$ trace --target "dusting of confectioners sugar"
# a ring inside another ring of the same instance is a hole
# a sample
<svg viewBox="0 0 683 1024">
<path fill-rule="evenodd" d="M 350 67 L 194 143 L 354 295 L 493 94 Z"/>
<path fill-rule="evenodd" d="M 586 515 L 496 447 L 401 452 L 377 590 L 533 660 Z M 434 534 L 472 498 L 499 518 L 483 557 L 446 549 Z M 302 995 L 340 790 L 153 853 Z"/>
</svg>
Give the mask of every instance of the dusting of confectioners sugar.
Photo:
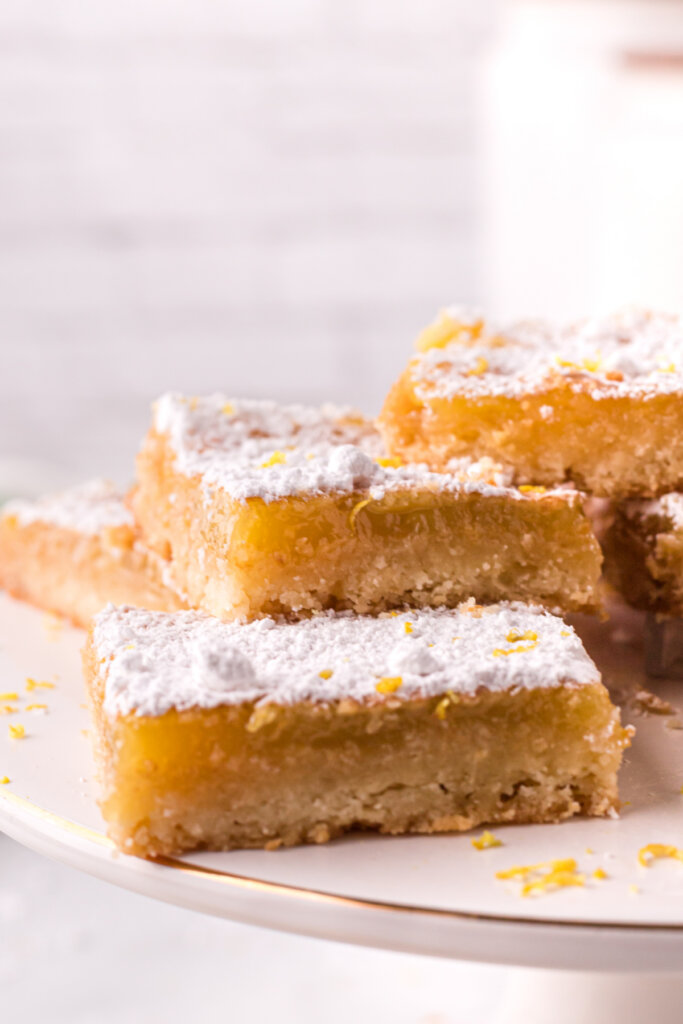
<svg viewBox="0 0 683 1024">
<path fill-rule="evenodd" d="M 664 532 L 668 523 L 673 528 L 678 529 L 683 528 L 683 494 L 676 492 L 672 492 L 655 499 L 636 499 L 624 502 L 619 509 L 627 518 L 641 521 L 653 519 L 657 525 L 660 532 Z"/>
<path fill-rule="evenodd" d="M 40 522 L 94 536 L 107 528 L 122 526 L 134 526 L 134 520 L 125 503 L 125 496 L 111 482 L 101 479 L 95 479 L 64 491 L 44 496 L 34 501 L 15 500 L 3 505 L 2 514 L 14 516 L 22 525 Z"/>
<path fill-rule="evenodd" d="M 420 488 L 433 491 L 469 492 L 506 494 L 517 500 L 530 500 L 509 486 L 512 475 L 489 458 L 453 460 L 445 473 L 436 473 L 419 464 L 400 464 L 400 460 L 387 457 L 380 435 L 373 424 L 352 410 L 328 405 L 320 407 L 281 405 L 267 401 L 231 400 L 220 394 L 191 399 L 177 394 L 166 394 L 155 403 L 154 429 L 166 438 L 174 453 L 176 470 L 188 476 L 200 476 L 207 497 L 215 486 L 222 489 L 238 502 L 257 497 L 267 502 L 290 496 L 338 492 L 360 492 L 372 500 L 380 500 L 388 491 Z"/>
<path fill-rule="evenodd" d="M 600 675 L 573 629 L 556 616 L 534 606 L 512 603 L 481 607 L 470 601 L 453 610 L 413 610 L 374 617 L 328 612 L 294 623 L 265 618 L 248 623 L 227 623 L 197 612 L 163 613 L 110 605 L 95 618 L 93 637 L 96 657 L 105 675 L 105 710 L 110 714 L 160 715 L 171 709 L 206 708 L 252 702 L 291 705 L 301 701 L 332 702 L 346 698 L 358 700 L 404 699 L 448 693 L 470 695 L 481 691 L 556 687 L 568 682 L 580 685 L 598 682 Z"/>
<path fill-rule="evenodd" d="M 611 397 L 627 396 L 650 398 L 657 395 L 683 392 L 683 320 L 680 316 L 629 309 L 608 317 L 589 319 L 576 323 L 555 325 L 548 322 L 526 321 L 501 326 L 487 320 L 479 337 L 464 344 L 457 339 L 443 347 L 435 346 L 415 357 L 409 367 L 419 398 L 498 395 L 514 397 L 543 392 L 560 376 L 570 388 L 587 392 L 596 401 Z M 541 415 L 548 419 L 550 406 L 544 406 Z"/>
</svg>

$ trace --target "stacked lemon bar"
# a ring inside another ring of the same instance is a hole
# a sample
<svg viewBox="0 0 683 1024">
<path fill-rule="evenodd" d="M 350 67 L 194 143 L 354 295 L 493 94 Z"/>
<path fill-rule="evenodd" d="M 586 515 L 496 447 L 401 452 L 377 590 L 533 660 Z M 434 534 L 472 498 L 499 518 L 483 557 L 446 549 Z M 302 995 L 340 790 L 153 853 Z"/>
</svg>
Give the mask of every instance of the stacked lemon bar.
<svg viewBox="0 0 683 1024">
<path fill-rule="evenodd" d="M 94 721 L 103 813 L 113 840 L 127 852 L 154 857 L 194 848 L 267 847 L 324 841 L 349 829 L 368 828 L 387 833 L 460 831 L 486 822 L 556 822 L 575 814 L 612 815 L 618 808 L 617 773 L 629 736 L 576 632 L 559 617 L 569 611 L 600 612 L 601 551 L 574 483 L 631 478 L 638 477 L 616 449 L 589 469 L 567 427 L 592 429 L 587 418 L 567 412 L 556 441 L 568 447 L 551 461 L 543 454 L 550 406 L 588 393 L 600 414 L 599 388 L 625 382 L 597 374 L 591 391 L 572 384 L 595 372 L 573 348 L 571 369 L 555 362 L 564 342 L 547 327 L 493 332 L 483 321 L 451 312 L 421 338 L 421 352 L 388 399 L 379 427 L 350 410 L 168 394 L 158 401 L 138 459 L 136 487 L 120 508 L 141 590 L 136 594 L 100 589 L 93 603 L 111 602 L 94 617 L 84 653 L 85 674 Z M 521 384 L 497 417 L 495 402 L 484 415 L 468 382 L 483 382 L 508 340 L 517 360 L 560 367 L 540 406 L 528 405 Z M 35 520 L 14 508 L 0 524 L 0 562 L 13 543 L 17 566 L 5 582 L 16 593 L 36 602 L 35 571 L 17 547 Z M 428 403 L 419 369 L 425 358 L 436 371 L 440 390 L 454 396 L 462 381 L 468 413 Z M 511 437 L 516 423 L 538 441 L 535 453 Z M 107 525 L 87 532 L 81 519 L 78 530 L 102 547 Z M 64 529 L 60 521 L 43 516 L 41 529 Z"/>
<path fill-rule="evenodd" d="M 0 516 L 0 586 L 16 597 L 66 617 L 78 625 L 87 627 L 92 617 L 107 603 L 130 604 L 170 611 L 184 607 L 183 598 L 170 581 L 168 564 L 143 544 L 124 496 L 108 481 L 96 479 L 66 491 L 46 496 L 36 501 L 12 501 L 5 505 Z"/>
</svg>

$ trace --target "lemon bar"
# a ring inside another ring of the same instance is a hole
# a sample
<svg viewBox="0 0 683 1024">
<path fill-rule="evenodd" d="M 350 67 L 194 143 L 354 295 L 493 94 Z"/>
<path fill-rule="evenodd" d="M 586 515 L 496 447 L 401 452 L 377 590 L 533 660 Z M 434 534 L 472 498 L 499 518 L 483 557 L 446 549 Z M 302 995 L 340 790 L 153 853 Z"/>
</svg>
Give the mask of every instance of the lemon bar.
<svg viewBox="0 0 683 1024">
<path fill-rule="evenodd" d="M 562 327 L 527 321 L 500 329 L 479 315 L 450 308 L 417 339 L 418 351 L 387 397 L 379 422 L 390 453 L 410 461 L 425 462 L 440 470 L 454 457 L 491 457 L 512 471 L 516 483 L 546 485 L 569 479 L 585 491 L 601 497 L 650 497 L 683 488 L 683 321 L 678 317 L 635 310 Z"/>
<path fill-rule="evenodd" d="M 138 538 L 132 515 L 121 493 L 108 481 L 93 480 L 77 487 L 33 501 L 14 501 L 5 505 L 0 516 L 0 586 L 19 598 L 68 618 L 78 625 L 86 626 L 93 615 L 108 603 L 135 604 L 155 609 L 171 611 L 184 607 L 183 599 L 174 588 L 168 574 L 168 568 L 158 556 L 144 547 Z"/>
<path fill-rule="evenodd" d="M 449 472 L 437 473 L 387 457 L 375 426 L 345 409 L 277 405 L 269 402 L 229 401 L 220 394 L 195 400 L 167 394 L 156 403 L 153 425 L 138 459 L 138 484 L 132 504 L 145 541 L 170 563 L 176 583 L 194 607 L 222 618 L 249 618 L 263 614 L 290 614 L 332 608 L 366 613 L 401 606 L 452 606 L 469 597 L 488 603 L 504 599 L 539 601 L 549 608 L 595 610 L 601 602 L 597 590 L 602 556 L 576 492 L 509 487 L 490 459 L 452 463 Z"/>
<path fill-rule="evenodd" d="M 93 716 L 102 812 L 112 839 L 124 851 L 145 856 L 166 855 L 194 848 L 274 847 L 327 840 L 349 829 L 373 829 L 385 833 L 462 831 L 487 822 L 556 822 L 574 815 L 613 815 L 618 808 L 617 773 L 630 736 L 578 637 L 562 620 L 537 607 L 515 604 L 481 607 L 469 601 L 457 610 L 417 610 L 374 617 L 328 611 L 296 623 L 265 618 L 246 624 L 225 622 L 191 611 L 168 614 L 110 606 L 95 618 L 84 654 L 84 668 Z"/>
<path fill-rule="evenodd" d="M 613 520 L 603 540 L 605 555 L 605 574 L 608 580 L 633 607 L 675 617 L 683 617 L 683 493 L 670 493 L 657 499 L 623 502 L 613 509 Z"/>
</svg>

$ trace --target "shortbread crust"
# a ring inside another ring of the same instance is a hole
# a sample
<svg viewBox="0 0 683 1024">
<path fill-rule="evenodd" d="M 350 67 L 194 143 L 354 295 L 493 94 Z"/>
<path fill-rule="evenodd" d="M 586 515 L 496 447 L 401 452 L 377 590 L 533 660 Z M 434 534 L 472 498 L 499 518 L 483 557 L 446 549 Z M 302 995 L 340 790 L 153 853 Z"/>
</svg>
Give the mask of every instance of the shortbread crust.
<svg viewBox="0 0 683 1024">
<path fill-rule="evenodd" d="M 375 618 L 327 612 L 297 623 L 260 619 L 248 624 L 224 623 L 196 612 L 167 614 L 109 607 L 96 617 L 83 658 L 94 719 L 103 811 L 111 837 L 124 851 L 150 856 L 196 848 L 267 847 L 324 841 L 351 828 L 369 828 L 389 833 L 459 831 L 487 822 L 557 821 L 575 814 L 608 815 L 618 808 L 616 774 L 631 732 L 622 728 L 597 671 L 571 627 L 541 609 L 517 604 L 482 608 L 469 601 L 458 610 L 417 610 Z"/>
<path fill-rule="evenodd" d="M 96 479 L 62 492 L 31 501 L 7 502 L 0 515 L 0 586 L 16 597 L 68 618 L 78 625 L 87 626 L 93 615 L 110 602 L 173 611 L 186 606 L 168 576 L 168 566 L 154 553 L 145 548 L 139 540 L 132 515 L 121 493 L 108 481 Z"/>
<path fill-rule="evenodd" d="M 402 458 L 443 468 L 452 457 L 491 457 L 512 472 L 516 483 L 546 485 L 569 479 L 586 492 L 607 497 L 652 496 L 683 487 L 683 321 L 678 317 L 635 310 L 561 327 L 531 320 L 500 328 L 479 316 L 452 307 L 418 339 L 418 353 L 391 390 L 379 421 L 389 451 Z"/>
<path fill-rule="evenodd" d="M 437 473 L 387 457 L 374 426 L 348 410 L 326 406 L 319 409 L 250 401 L 234 401 L 220 395 L 190 399 L 166 394 L 155 406 L 153 425 L 138 459 L 138 486 L 132 504 L 146 542 L 170 563 L 177 584 L 192 605 L 222 618 L 300 613 L 332 607 L 366 613 L 403 605 L 426 606 L 454 605 L 470 596 L 485 602 L 512 599 L 539 601 L 554 609 L 595 610 L 601 605 L 597 590 L 601 555 L 577 493 L 568 490 L 514 489 L 491 459 L 452 462 L 448 473 Z"/>
</svg>

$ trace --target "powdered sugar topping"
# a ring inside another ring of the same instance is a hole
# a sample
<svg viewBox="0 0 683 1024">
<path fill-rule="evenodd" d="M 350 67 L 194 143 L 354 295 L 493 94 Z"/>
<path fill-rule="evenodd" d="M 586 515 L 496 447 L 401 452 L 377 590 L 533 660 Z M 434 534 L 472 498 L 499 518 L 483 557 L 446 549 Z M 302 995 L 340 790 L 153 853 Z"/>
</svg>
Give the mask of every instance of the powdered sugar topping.
<svg viewBox="0 0 683 1024">
<path fill-rule="evenodd" d="M 456 610 L 415 610 L 376 617 L 326 613 L 293 624 L 264 618 L 247 624 L 228 623 L 194 612 L 163 613 L 109 606 L 96 617 L 92 642 L 105 675 L 105 709 L 108 714 L 162 715 L 170 709 L 207 708 L 251 702 L 291 705 L 302 701 L 383 700 L 381 681 L 389 679 L 392 700 L 452 693 L 471 696 L 481 689 L 495 691 L 559 686 L 568 681 L 580 685 L 599 681 L 599 674 L 575 632 L 559 618 L 538 608 L 521 604 L 503 604 L 480 608 L 470 601 Z"/>
<path fill-rule="evenodd" d="M 166 394 L 155 403 L 154 429 L 165 438 L 175 456 L 175 469 L 188 476 L 200 476 L 207 497 L 215 486 L 239 502 L 256 497 L 268 502 L 291 496 L 341 492 L 364 492 L 371 499 L 380 500 L 387 491 L 418 487 L 435 491 L 503 493 L 520 500 L 528 497 L 509 487 L 511 475 L 490 459 L 454 459 L 446 473 L 435 473 L 418 464 L 400 464 L 398 459 L 388 458 L 375 426 L 350 409 L 328 406 L 315 408 L 262 401 L 232 400 L 218 394 L 200 398 L 187 398 L 177 394 Z"/>
<path fill-rule="evenodd" d="M 9 502 L 2 509 L 3 515 L 14 516 L 22 526 L 39 522 L 75 531 L 87 535 L 95 535 L 108 528 L 123 526 L 133 527 L 134 523 L 132 515 L 125 504 L 124 496 L 111 482 L 101 479 L 95 479 L 61 492 L 45 496 L 33 501 L 18 500 Z"/>
<path fill-rule="evenodd" d="M 419 397 L 451 397 L 457 394 L 480 396 L 491 394 L 518 397 L 526 393 L 543 390 L 559 376 L 572 388 L 585 390 L 587 385 L 594 400 L 627 394 L 647 398 L 658 394 L 683 392 L 683 318 L 676 316 L 630 308 L 612 316 L 558 326 L 542 321 L 526 321 L 504 326 L 482 321 L 472 326 L 472 317 L 468 318 L 463 334 L 451 343 L 428 348 L 413 360 L 410 371 Z M 460 324 L 457 307 L 443 312 L 445 316 Z M 542 416 L 552 418 L 552 408 L 545 406 Z"/>
</svg>

